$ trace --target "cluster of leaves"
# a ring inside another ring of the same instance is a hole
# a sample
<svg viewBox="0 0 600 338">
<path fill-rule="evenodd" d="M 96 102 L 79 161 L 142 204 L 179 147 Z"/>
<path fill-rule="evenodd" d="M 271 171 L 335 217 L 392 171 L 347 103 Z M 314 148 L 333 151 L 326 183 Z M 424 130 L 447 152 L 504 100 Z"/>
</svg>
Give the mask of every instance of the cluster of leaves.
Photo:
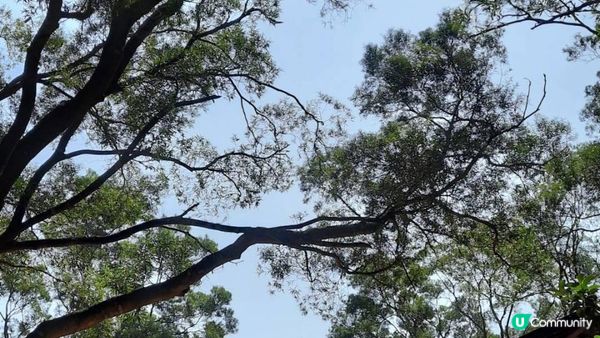
<svg viewBox="0 0 600 338">
<path fill-rule="evenodd" d="M 105 299 L 129 292 L 147 284 L 161 282 L 181 272 L 206 255 L 217 250 L 216 244 L 207 238 L 191 237 L 189 226 L 177 226 L 173 229 L 166 228 L 145 232 L 141 236 L 106 247 L 69 247 L 60 251 L 49 251 L 42 254 L 24 253 L 4 255 L 0 275 L 3 281 L 1 292 L 5 296 L 7 311 L 2 314 L 6 323 L 5 332 L 8 336 L 25 334 L 32 329 L 32 325 L 54 313 L 67 313 L 81 310 Z M 138 337 L 142 334 L 152 337 L 223 337 L 228 333 L 235 332 L 237 327 L 230 304 L 231 294 L 224 289 L 216 287 L 208 295 L 198 291 L 190 291 L 185 297 L 158 304 L 103 323 L 99 326 L 77 335 L 83 337 L 121 336 L 126 337 Z M 110 181 L 83 203 L 39 226 L 29 235 L 46 238 L 69 237 L 104 236 L 120 229 L 126 224 L 151 219 L 159 202 L 160 192 L 164 190 L 164 182 L 150 180 L 146 177 L 130 173 L 125 181 Z M 90 172 L 80 176 L 72 165 L 66 165 L 49 184 L 45 186 L 47 190 L 32 202 L 40 211 L 84 187 L 97 178 L 97 174 Z"/>
<path fill-rule="evenodd" d="M 562 279 L 554 293 L 569 310 L 574 312 L 584 318 L 597 318 L 600 314 L 598 299 L 598 292 L 600 289 L 600 285 L 590 283 L 596 278 L 592 275 L 588 276 L 577 276 L 576 282 L 567 283 Z"/>
<path fill-rule="evenodd" d="M 582 27 L 592 34 L 577 37 L 578 42 L 567 50 L 571 59 L 595 50 L 598 36 L 596 24 L 587 24 L 584 20 L 597 22 L 598 2 L 527 1 L 467 1 L 466 10 L 452 16 L 445 15 L 436 29 L 426 31 L 415 38 L 401 31 L 391 32 L 381 46 L 367 46 L 364 60 L 365 80 L 355 95 L 355 101 L 365 114 L 376 114 L 384 118 L 384 126 L 380 132 L 361 135 L 309 163 L 302 173 L 307 191 L 319 190 L 329 207 L 369 215 L 389 212 L 392 206 L 403 206 L 397 223 L 405 229 L 396 240 L 396 250 L 383 250 L 375 243 L 371 243 L 376 252 L 363 251 L 365 261 L 358 269 L 348 271 L 353 291 L 333 317 L 330 338 L 358 337 L 515 337 L 519 334 L 509 326 L 511 316 L 527 302 L 540 318 L 557 318 L 570 314 L 589 319 L 598 319 L 598 286 L 592 282 L 600 270 L 597 232 L 600 149 L 595 141 L 572 146 L 568 124 L 539 118 L 535 124 L 526 124 L 493 146 L 496 153 L 482 155 L 462 187 L 434 196 L 450 163 L 439 149 L 445 144 L 431 137 L 443 112 L 458 111 L 463 107 L 449 105 L 447 100 L 472 102 L 463 109 L 478 121 L 490 117 L 495 121 L 502 121 L 492 112 L 499 108 L 515 109 L 519 100 L 513 97 L 510 83 L 479 93 L 494 66 L 503 61 L 503 51 L 497 40 L 499 29 L 520 22 L 532 22 L 537 26 L 556 23 Z M 461 139 L 453 139 L 449 147 L 459 147 L 459 154 L 479 147 L 483 125 L 474 123 Z M 597 122 L 597 84 L 586 90 L 589 101 L 583 112 L 593 130 Z M 424 195 L 431 197 L 412 210 L 407 202 Z M 462 28 L 466 49 L 450 37 Z M 382 254 L 391 270 L 380 272 Z M 447 132 L 460 135 L 460 129 Z"/>
</svg>

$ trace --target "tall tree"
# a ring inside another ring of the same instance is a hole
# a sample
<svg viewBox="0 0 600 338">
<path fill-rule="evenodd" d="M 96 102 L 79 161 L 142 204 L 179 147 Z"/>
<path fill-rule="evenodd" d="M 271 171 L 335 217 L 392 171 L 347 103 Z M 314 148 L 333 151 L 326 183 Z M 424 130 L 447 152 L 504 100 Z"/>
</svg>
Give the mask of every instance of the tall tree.
<svg viewBox="0 0 600 338">
<path fill-rule="evenodd" d="M 339 137 L 320 113 L 273 83 L 278 71 L 258 28 L 259 22 L 278 23 L 279 1 L 170 0 L 60 1 L 23 1 L 22 16 L 2 10 L 2 35 L 11 61 L 2 66 L 0 145 L 0 293 L 6 300 L 4 333 L 39 337 L 155 334 L 218 337 L 235 330 L 227 292 L 218 288 L 205 295 L 192 289 L 207 273 L 241 256 L 244 251 L 255 244 L 273 244 L 263 254 L 277 282 L 294 271 L 304 273 L 314 284 L 332 273 L 372 274 L 414 262 L 440 238 L 450 238 L 468 247 L 481 230 L 481 240 L 498 259 L 510 260 L 499 241 L 519 230 L 504 210 L 515 205 L 507 196 L 518 173 L 535 177 L 535 168 L 562 148 L 563 126 L 546 122 L 530 128 L 526 123 L 540 108 L 525 96 L 516 95 L 510 84 L 493 81 L 494 64 L 503 60 L 503 49 L 495 32 L 472 38 L 468 17 L 459 13 L 445 13 L 439 26 L 414 37 L 402 32 L 391 32 L 383 46 L 369 46 L 364 61 L 366 79 L 354 98 L 362 112 L 379 115 L 385 122 L 380 133 L 364 134 L 331 147 L 327 137 Z M 317 217 L 295 224 L 270 227 L 227 225 L 206 221 L 206 211 L 217 206 L 254 206 L 265 191 L 287 188 L 294 175 L 292 156 L 286 151 L 294 145 L 312 158 L 301 172 L 304 190 L 320 195 L 324 203 Z M 234 137 L 233 147 L 221 151 L 193 127 L 213 100 L 238 100 L 246 134 Z M 222 248 L 198 234 L 208 230 L 240 234 L 234 242 Z M 282 103 L 260 106 L 256 101 L 268 90 L 284 95 Z M 324 10 L 346 8 L 348 1 L 324 1 Z M 165 215 L 165 206 L 173 201 L 183 211 Z M 22 74 L 7 79 L 17 68 Z"/>
<path fill-rule="evenodd" d="M 355 215 L 392 214 L 391 224 L 374 237 L 364 238 L 364 248 L 357 250 L 336 249 L 337 266 L 319 266 L 325 270 L 341 267 L 352 276 L 351 284 L 358 292 L 347 299 L 345 307 L 335 317 L 330 337 L 395 337 L 401 328 L 416 337 L 493 336 L 509 337 L 508 323 L 517 302 L 538 296 L 537 301 L 545 305 L 544 294 L 554 287 L 558 272 L 546 245 L 536 234 L 537 224 L 520 216 L 524 201 L 532 198 L 530 189 L 543 179 L 548 162 L 569 152 L 568 126 L 541 118 L 531 123 L 526 121 L 540 110 L 541 102 L 531 103 L 529 93 L 518 95 L 511 83 L 498 81 L 494 75 L 506 59 L 499 32 L 477 35 L 471 19 L 460 10 L 443 14 L 438 25 L 415 36 L 402 31 L 390 31 L 382 45 L 367 45 L 363 61 L 365 79 L 353 97 L 362 113 L 381 117 L 383 128 L 377 133 L 362 133 L 312 159 L 302 171 L 303 186 L 306 191 L 321 198 L 317 205 L 328 212 Z M 282 261 L 280 250 L 272 249 L 264 254 L 272 263 L 274 277 L 281 278 L 294 271 L 304 273 L 311 280 L 331 273 L 314 271 L 300 260 L 294 265 L 284 263 L 297 257 L 293 252 Z M 331 304 L 324 304 L 326 288 L 318 288 L 313 304 L 331 314 Z"/>
<path fill-rule="evenodd" d="M 260 22 L 278 23 L 279 1 L 49 1 L 22 1 L 17 10 L 2 9 L 0 32 L 6 57 L 1 67 L 0 92 L 0 244 L 4 335 L 28 335 L 32 337 L 56 337 L 95 327 L 82 335 L 100 336 L 177 335 L 219 337 L 235 330 L 227 291 L 215 288 L 209 295 L 190 290 L 200 279 L 215 268 L 238 257 L 250 245 L 263 242 L 296 244 L 310 243 L 351 233 L 371 231 L 371 221 L 340 229 L 324 229 L 317 233 L 293 231 L 323 220 L 318 218 L 301 225 L 267 231 L 260 227 L 239 227 L 211 223 L 198 218 L 203 207 L 255 205 L 264 191 L 286 188 L 289 180 L 286 136 L 300 126 L 315 129 L 322 123 L 292 95 L 272 84 L 278 70 L 257 27 Z M 242 120 L 247 122 L 247 131 L 231 148 L 221 152 L 206 139 L 190 130 L 208 104 L 220 99 L 239 100 Z M 219 251 L 213 241 L 191 234 L 191 227 L 243 234 L 235 243 Z M 281 93 L 294 102 L 260 108 L 254 101 L 268 89 Z M 164 216 L 163 204 L 175 200 L 183 212 Z M 323 11 L 346 8 L 348 1 L 323 1 Z"/>
<path fill-rule="evenodd" d="M 510 329 L 510 319 L 521 302 L 528 302 L 539 318 L 553 318 L 572 313 L 598 321 L 597 286 L 590 286 L 590 281 L 598 278 L 598 202 L 597 167 L 600 162 L 597 140 L 574 145 L 568 142 L 569 128 L 566 124 L 542 119 L 537 122 L 537 127 L 523 132 L 509 146 L 508 162 L 492 164 L 511 171 L 514 177 L 507 181 L 497 174 L 491 174 L 470 189 L 481 203 L 471 208 L 464 197 L 453 199 L 451 193 L 442 207 L 446 215 L 433 219 L 429 215 L 427 219 L 443 232 L 424 226 L 419 218 L 410 220 L 425 236 L 411 241 L 423 243 L 398 266 L 378 275 L 359 275 L 351 278 L 355 293 L 346 299 L 334 317 L 330 337 L 395 337 L 404 331 L 415 337 L 517 337 L 520 333 Z M 472 43 L 492 34 L 499 34 L 502 28 L 524 22 L 533 23 L 533 28 L 551 24 L 575 27 L 581 32 L 572 46 L 565 50 L 570 58 L 597 55 L 598 2 L 533 1 L 467 1 L 467 9 L 459 11 L 469 18 L 471 28 L 462 38 Z M 428 53 L 419 55 L 406 53 L 404 44 L 395 44 L 391 34 L 381 46 L 367 46 L 364 62 L 367 75 L 355 98 L 365 113 L 377 113 L 384 107 L 391 106 L 394 113 L 402 109 L 406 99 L 391 94 L 389 88 L 414 78 L 413 64 L 422 55 L 427 55 L 429 63 L 437 46 L 427 30 L 412 41 L 417 47 L 428 46 Z M 403 148 L 394 144 L 363 149 L 364 143 L 355 142 L 335 152 L 360 154 L 352 157 L 361 161 L 377 157 L 364 172 L 378 178 L 390 168 L 401 168 L 410 161 L 389 161 L 385 155 L 389 147 L 395 150 Z M 376 74 L 368 72 L 373 49 L 385 51 L 388 60 L 403 59 L 405 64 L 388 73 L 386 68 Z M 588 102 L 583 113 L 593 131 L 598 127 L 598 84 L 587 87 Z M 353 199 L 358 204 L 383 190 L 373 190 L 378 179 L 365 179 L 365 190 L 351 189 L 347 191 L 366 191 Z M 396 180 L 388 180 L 385 189 L 390 191 L 404 187 Z M 454 43 L 442 56 L 461 52 Z M 456 233 L 457 221 L 471 227 Z M 390 139 L 384 131 L 372 138 Z M 444 97 L 453 90 L 448 88 L 436 97 Z M 493 74 L 468 71 L 476 76 Z M 445 69 L 461 69 L 447 64 Z M 490 57 L 479 59 L 484 65 Z M 406 173 L 422 173 L 416 169 Z M 445 31 L 442 24 L 436 31 Z M 593 327 L 590 334 L 600 329 Z"/>
</svg>

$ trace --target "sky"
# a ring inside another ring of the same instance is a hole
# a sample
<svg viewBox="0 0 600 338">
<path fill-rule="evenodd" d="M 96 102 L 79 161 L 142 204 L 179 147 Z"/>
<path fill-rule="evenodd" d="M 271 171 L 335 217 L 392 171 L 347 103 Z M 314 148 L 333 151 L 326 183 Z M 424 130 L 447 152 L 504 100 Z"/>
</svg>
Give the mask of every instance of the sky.
<svg viewBox="0 0 600 338">
<path fill-rule="evenodd" d="M 270 42 L 273 57 L 281 71 L 276 84 L 298 96 L 303 101 L 313 100 L 322 92 L 346 102 L 362 79 L 360 61 L 366 44 L 381 42 L 386 30 L 400 28 L 416 33 L 435 24 L 439 13 L 444 9 L 457 5 L 461 1 L 385 0 L 372 0 L 372 7 L 358 5 L 346 13 L 324 19 L 320 16 L 320 7 L 301 0 L 283 1 L 282 23 L 275 27 L 265 26 L 263 30 Z M 568 44 L 576 31 L 559 27 L 548 26 L 531 32 L 527 25 L 510 27 L 504 38 L 508 51 L 511 76 L 515 82 L 526 85 L 526 79 L 531 79 L 534 97 L 540 93 L 543 83 L 543 74 L 547 75 L 547 97 L 542 107 L 543 114 L 569 121 L 581 139 L 586 136 L 578 115 L 584 103 L 583 89 L 594 81 L 597 65 L 584 62 L 567 62 L 562 48 Z M 314 314 L 303 315 L 291 294 L 278 292 L 271 294 L 268 287 L 269 277 L 258 273 L 257 248 L 251 248 L 239 260 L 216 270 L 203 280 L 200 289 L 208 290 L 214 285 L 222 285 L 233 293 L 232 306 L 239 321 L 239 331 L 231 338 L 317 338 L 326 336 L 329 324 Z M 303 204 L 302 195 L 297 188 L 293 188 L 288 192 L 267 194 L 258 208 L 231 211 L 214 219 L 238 225 L 258 225 L 265 226 L 286 224 L 292 221 L 291 216 L 299 211 L 311 209 Z M 197 132 L 216 140 L 232 134 L 231 114 L 239 114 L 239 109 L 227 104 L 216 104 L 199 121 Z M 207 233 L 222 246 L 234 240 L 231 236 Z M 354 130 L 377 128 L 370 122 L 352 124 Z M 0 4 L 10 4 L 13 2 L 0 0 Z"/>
<path fill-rule="evenodd" d="M 271 41 L 271 49 L 274 59 L 282 71 L 276 82 L 278 86 L 295 94 L 304 101 L 314 99 L 320 91 L 346 102 L 362 79 L 360 61 L 366 44 L 380 42 L 388 29 L 399 28 L 416 33 L 435 24 L 441 10 L 458 5 L 459 1 L 389 0 L 372 0 L 372 8 L 359 4 L 345 15 L 331 18 L 326 22 L 319 15 L 319 7 L 299 0 L 283 1 L 282 24 L 265 28 L 265 34 Z M 563 50 L 577 31 L 551 26 L 531 31 L 527 25 L 511 27 L 505 34 L 504 40 L 508 50 L 507 75 L 522 86 L 527 86 L 527 79 L 532 81 L 532 99 L 539 98 L 543 84 L 543 74 L 547 76 L 547 97 L 542 106 L 543 115 L 570 121 L 579 138 L 585 138 L 585 131 L 578 114 L 584 103 L 584 88 L 595 81 L 595 71 L 598 67 L 585 62 L 567 62 Z M 233 293 L 232 305 L 239 320 L 239 332 L 230 337 L 241 338 L 317 338 L 326 336 L 330 325 L 315 314 L 303 315 L 297 303 L 289 292 L 270 294 L 268 286 L 269 276 L 257 274 L 257 248 L 250 248 L 237 263 L 216 270 L 203 281 L 201 288 L 207 290 L 213 285 L 222 285 Z M 302 196 L 296 187 L 287 192 L 268 194 L 257 209 L 230 211 L 225 219 L 229 223 L 239 225 L 273 225 L 290 223 L 292 214 L 309 207 L 302 205 Z M 216 138 L 231 125 L 227 113 L 211 115 L 210 110 L 205 123 L 210 126 L 203 133 L 213 133 Z M 216 235 L 217 241 L 223 245 L 231 241 L 230 237 Z M 353 124 L 353 128 L 371 130 L 377 126 Z"/>
</svg>

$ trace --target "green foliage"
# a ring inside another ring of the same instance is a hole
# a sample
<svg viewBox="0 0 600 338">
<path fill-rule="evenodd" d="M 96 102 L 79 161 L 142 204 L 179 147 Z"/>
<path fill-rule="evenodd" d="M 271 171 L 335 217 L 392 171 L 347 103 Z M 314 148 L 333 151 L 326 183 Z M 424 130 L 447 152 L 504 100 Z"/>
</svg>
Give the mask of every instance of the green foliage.
<svg viewBox="0 0 600 338">
<path fill-rule="evenodd" d="M 561 304 L 567 313 L 576 315 L 579 318 L 585 318 L 592 321 L 590 332 L 595 333 L 599 332 L 600 326 L 598 323 L 600 319 L 600 303 L 598 299 L 600 287 L 600 285 L 592 282 L 597 281 L 597 276 L 593 275 L 585 276 L 581 275 L 571 282 L 567 282 L 561 279 L 557 288 L 553 290 L 553 295 L 560 300 Z"/>
<path fill-rule="evenodd" d="M 600 289 L 600 285 L 590 283 L 597 278 L 591 274 L 590 276 L 577 276 L 576 281 L 568 283 L 563 280 L 560 281 L 558 287 L 554 292 L 555 296 L 559 298 L 565 307 L 569 308 L 569 311 L 577 313 L 580 316 L 584 318 L 597 318 L 600 314 L 600 310 L 598 300 L 598 292 Z"/>
<path fill-rule="evenodd" d="M 316 212 L 355 220 L 365 216 L 368 220 L 326 228 L 328 221 L 312 223 L 301 230 L 257 229 L 235 231 L 261 243 L 267 238 L 288 247 L 270 247 L 262 253 L 277 287 L 291 274 L 301 273 L 310 280 L 314 299 L 302 299 L 335 319 L 329 337 L 402 337 L 405 330 L 413 337 L 513 337 L 507 323 L 520 302 L 527 301 L 538 313 L 551 317 L 570 310 L 597 317 L 597 287 L 588 276 L 599 274 L 595 218 L 599 215 L 599 144 L 569 145 L 569 126 L 552 120 L 528 121 L 541 108 L 496 75 L 507 57 L 496 26 L 513 17 L 545 24 L 558 18 L 589 30 L 568 52 L 573 58 L 598 48 L 597 3 L 582 4 L 595 25 L 587 25 L 571 14 L 559 14 L 573 3 L 531 0 L 473 0 L 474 11 L 451 10 L 441 14 L 439 24 L 416 35 L 392 29 L 380 45 L 368 45 L 363 58 L 364 80 L 352 98 L 361 113 L 382 119 L 379 131 L 346 136 L 341 125 L 331 128 L 292 95 L 279 104 L 259 106 L 256 102 L 270 90 L 286 93 L 272 84 L 279 71 L 269 51 L 269 43 L 259 30 L 260 22 L 277 24 L 281 4 L 276 0 L 164 1 L 145 12 L 146 1 L 64 1 L 56 23 L 79 22 L 49 32 L 32 76 L 6 83 L 5 71 L 24 61 L 51 2 L 25 0 L 20 18 L 2 9 L 0 35 L 11 60 L 1 67 L 2 96 L 0 133 L 3 142 L 11 137 L 8 123 L 25 116 L 25 127 L 0 165 L 0 186 L 8 184 L 0 206 L 0 230 L 7 230 L 6 251 L 0 255 L 0 297 L 6 304 L 3 315 L 6 335 L 26 335 L 40 322 L 52 316 L 77 312 L 143 287 L 167 281 L 218 250 L 216 243 L 183 225 L 154 223 L 171 203 L 196 215 L 226 207 L 250 207 L 258 204 L 263 193 L 290 187 L 293 162 L 285 150 L 299 138 L 301 149 L 312 156 L 300 171 L 301 189 L 316 200 Z M 218 287 L 205 294 L 193 288 L 180 296 L 108 320 L 74 337 L 222 337 L 237 330 L 228 292 Z M 233 143 L 225 150 L 193 132 L 209 101 L 220 99 L 240 101 L 243 135 L 230 135 Z M 332 281 L 341 273 L 353 291 L 338 309 L 331 303 Z M 597 121 L 600 88 L 590 86 L 584 116 Z M 8 174 L 22 154 L 37 147 L 11 182 Z M 322 10 L 347 9 L 352 0 L 327 0 Z M 300 236 L 304 233 L 336 232 L 327 242 Z M 43 166 L 33 159 L 44 150 L 55 151 Z M 31 112 L 23 108 L 28 90 L 35 92 Z M 114 241 L 101 241 L 139 226 L 145 227 Z M 71 137 L 92 150 L 72 150 Z M 11 251 L 9 245 L 32 244 L 31 249 Z M 338 137 L 333 147 L 322 147 L 327 136 Z M 84 155 L 105 158 L 94 166 Z M 169 13 L 152 28 L 152 21 L 162 13 Z M 40 130 L 48 132 L 38 139 L 27 139 Z M 554 294 L 548 295 L 558 280 L 562 281 Z M 214 255 L 209 265 L 227 255 Z M 123 69 L 102 74 L 115 65 Z M 80 117 L 60 127 L 71 116 Z M 200 274 L 185 277 L 196 281 Z"/>
<path fill-rule="evenodd" d="M 147 284 L 163 281 L 186 269 L 196 260 L 217 249 L 216 244 L 207 238 L 197 238 L 167 229 L 144 232 L 141 236 L 103 247 L 72 247 L 38 256 L 31 254 L 5 256 L 3 263 L 16 268 L 1 269 L 3 284 L 0 293 L 8 297 L 9 307 L 19 308 L 26 315 L 21 323 L 14 319 L 10 321 L 22 334 L 31 328 L 32 323 L 49 315 L 49 304 L 61 304 L 63 311 L 78 311 L 108 298 L 132 291 Z M 77 335 L 83 337 L 104 337 L 109 336 L 138 337 L 142 332 L 151 337 L 221 337 L 236 330 L 236 321 L 233 317 L 233 312 L 228 306 L 231 299 L 230 293 L 221 288 L 214 288 L 209 295 L 192 290 L 184 297 L 166 302 L 128 314 Z M 105 235 L 122 228 L 124 224 L 131 224 L 151 217 L 159 200 L 159 193 L 164 187 L 163 182 L 154 182 L 141 175 L 138 181 L 132 174 L 127 182 L 111 182 L 106 184 L 85 202 L 44 224 L 38 231 L 49 237 L 88 236 Z M 53 199 L 61 199 L 55 193 L 68 194 L 79 191 L 98 177 L 93 171 L 79 177 L 74 170 L 69 172 L 75 176 L 70 180 L 63 178 L 62 182 L 69 185 L 60 186 L 61 180 L 53 181 L 54 186 L 48 186 L 48 194 L 39 200 L 40 204 L 53 203 Z M 190 227 L 176 226 L 176 230 L 189 233 Z M 60 173 L 66 176 L 67 170 Z M 28 267 L 24 270 L 16 267 Z"/>
<path fill-rule="evenodd" d="M 30 41 L 31 41 L 33 34 L 31 25 L 20 19 L 14 19 L 10 11 L 2 6 L 0 9 L 0 16 L 2 19 L 2 23 L 0 26 L 0 36 L 8 48 L 8 54 L 11 58 L 18 58 L 14 61 L 22 61 L 23 54 L 26 50 Z"/>
<path fill-rule="evenodd" d="M 594 222 L 598 212 L 598 147 L 594 142 L 573 147 L 570 143 L 570 127 L 562 122 L 541 118 L 533 122 L 526 121 L 532 112 L 529 97 L 518 96 L 510 83 L 496 83 L 493 74 L 505 56 L 498 31 L 478 35 L 471 19 L 460 12 L 449 12 L 442 15 L 438 25 L 415 36 L 402 31 L 390 31 L 382 44 L 367 46 L 363 60 L 365 79 L 353 97 L 362 113 L 380 116 L 383 122 L 380 131 L 359 134 L 316 156 L 301 171 L 302 187 L 307 193 L 320 196 L 317 209 L 342 214 L 361 214 L 393 218 L 392 222 L 371 238 L 363 238 L 371 247 L 350 252 L 336 249 L 337 256 L 348 265 L 353 291 L 333 316 L 330 337 L 395 337 L 406 331 L 413 337 L 517 337 L 509 325 L 510 318 L 525 301 L 543 318 L 554 318 L 569 312 L 558 304 L 559 296 L 550 294 L 559 279 L 575 280 L 577 275 L 597 273 L 598 252 L 596 238 L 585 233 L 597 230 Z M 277 261 L 267 257 L 278 280 L 294 272 L 293 263 L 278 271 Z M 317 299 L 312 303 L 329 315 L 334 307 Z"/>
<path fill-rule="evenodd" d="M 269 44 L 257 28 L 260 21 L 275 23 L 279 13 L 278 1 L 210 1 L 168 1 L 168 8 L 175 14 L 165 18 L 139 46 L 112 89 L 85 117 L 75 134 L 79 146 L 114 152 L 102 160 L 79 159 L 58 161 L 38 184 L 26 206 L 28 218 L 48 214 L 20 236 L 19 240 L 86 238 L 101 238 L 160 217 L 166 200 L 178 210 L 180 201 L 184 209 L 195 204 L 211 211 L 221 205 L 246 206 L 257 203 L 263 191 L 288 187 L 288 179 L 283 175 L 290 161 L 281 154 L 287 143 L 269 129 L 273 122 L 266 111 L 260 115 L 243 112 L 249 131 L 228 149 L 218 149 L 205 139 L 189 132 L 204 108 L 175 107 L 175 103 L 210 96 L 251 101 L 262 95 L 279 72 L 268 51 Z M 8 336 L 25 335 L 43 320 L 58 315 L 85 309 L 99 302 L 172 277 L 218 249 L 216 243 L 198 234 L 192 234 L 190 226 L 175 225 L 154 227 L 117 242 L 101 246 L 77 246 L 0 255 L 0 298 L 8 307 L 2 313 Z M 35 124 L 56 107 L 73 98 L 90 80 L 100 58 L 110 26 L 117 17 L 137 10 L 144 1 L 64 1 L 60 9 L 64 13 L 90 13 L 75 19 L 60 19 L 60 28 L 53 32 L 44 46 L 38 67 L 45 84 L 39 85 L 31 123 Z M 231 294 L 217 287 L 208 295 L 193 289 L 183 297 L 135 311 L 80 334 L 84 337 L 140 337 L 222 337 L 237 330 L 230 304 Z M 21 12 L 0 9 L 0 35 L 2 46 L 2 90 L 8 81 L 4 76 L 7 69 L 20 68 L 37 30 L 41 28 L 49 2 L 23 1 L 16 6 Z M 36 162 L 21 174 L 0 208 L 0 228 L 3 232 L 11 221 L 16 205 L 23 200 L 40 164 Z M 2 101 L 0 136 L 4 136 L 18 109 L 13 106 L 19 99 L 11 97 L 11 102 Z M 123 161 L 117 173 L 103 173 L 104 167 L 116 159 Z M 204 170 L 189 171 L 167 159 L 176 159 L 190 166 L 207 166 Z M 139 134 L 161 112 L 167 112 L 150 131 Z M 253 138 L 251 128 L 266 128 L 262 138 Z M 122 154 L 130 146 L 139 153 L 130 159 Z M 80 195 L 85 197 L 70 205 L 63 204 Z M 135 24 L 128 36 L 128 40 L 140 26 Z M 65 206 L 61 212 L 53 213 L 57 206 Z M 280 120 L 294 119 L 289 113 Z M 131 145 L 136 136 L 141 144 Z"/>
</svg>

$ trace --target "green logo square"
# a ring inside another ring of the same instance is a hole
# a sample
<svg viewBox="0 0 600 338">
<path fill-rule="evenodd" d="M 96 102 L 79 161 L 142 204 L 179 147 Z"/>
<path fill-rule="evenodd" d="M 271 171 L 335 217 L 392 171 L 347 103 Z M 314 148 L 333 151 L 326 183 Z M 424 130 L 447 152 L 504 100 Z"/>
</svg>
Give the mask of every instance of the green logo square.
<svg viewBox="0 0 600 338">
<path fill-rule="evenodd" d="M 522 331 L 526 329 L 529 325 L 532 314 L 516 314 L 512 317 L 511 322 L 511 324 L 514 329 L 518 331 Z"/>
</svg>

